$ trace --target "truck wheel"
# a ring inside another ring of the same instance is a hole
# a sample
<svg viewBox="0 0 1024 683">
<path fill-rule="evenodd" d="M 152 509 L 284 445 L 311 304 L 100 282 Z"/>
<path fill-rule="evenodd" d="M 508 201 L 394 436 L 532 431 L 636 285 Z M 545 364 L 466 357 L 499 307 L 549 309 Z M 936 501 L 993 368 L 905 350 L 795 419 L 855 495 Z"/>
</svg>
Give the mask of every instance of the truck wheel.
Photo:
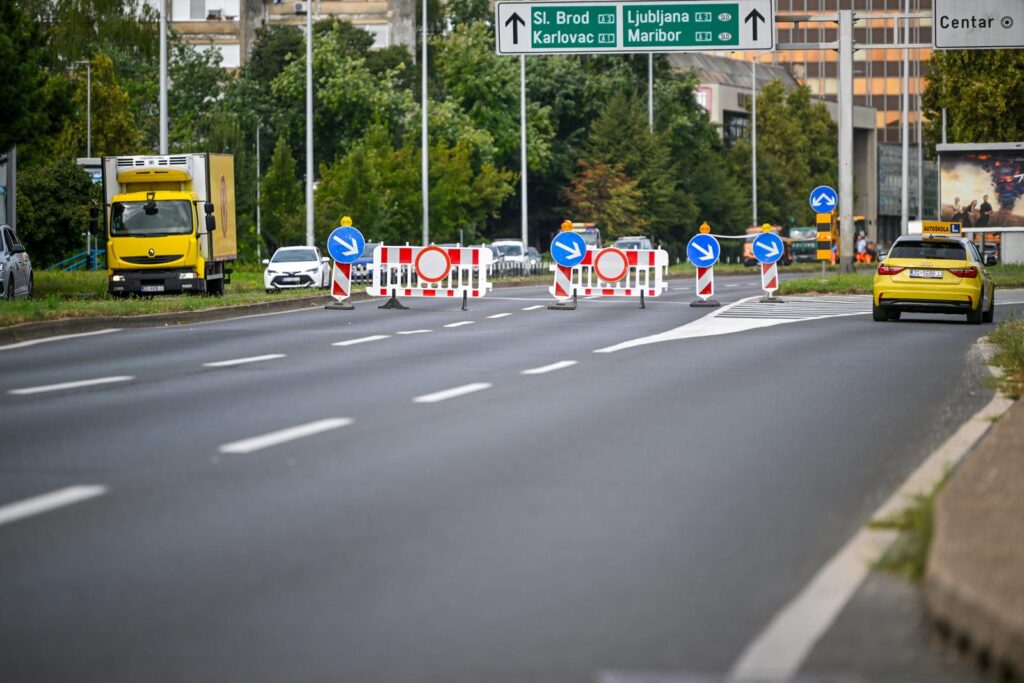
<svg viewBox="0 0 1024 683">
<path fill-rule="evenodd" d="M 215 279 L 213 280 L 208 280 L 207 285 L 207 294 L 214 296 L 222 296 L 224 292 L 224 283 L 223 279 Z"/>
</svg>

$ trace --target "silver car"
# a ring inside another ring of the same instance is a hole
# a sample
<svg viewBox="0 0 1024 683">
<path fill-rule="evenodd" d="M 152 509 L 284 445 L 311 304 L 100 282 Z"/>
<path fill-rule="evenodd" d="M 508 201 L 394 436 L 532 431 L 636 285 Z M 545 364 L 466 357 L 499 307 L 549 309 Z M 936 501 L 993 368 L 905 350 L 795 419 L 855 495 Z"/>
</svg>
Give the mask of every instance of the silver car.
<svg viewBox="0 0 1024 683">
<path fill-rule="evenodd" d="M 18 297 L 32 298 L 34 289 L 34 279 L 31 262 L 25 248 L 19 241 L 13 229 L 3 224 L 0 228 L 0 298 L 9 300 Z"/>
</svg>

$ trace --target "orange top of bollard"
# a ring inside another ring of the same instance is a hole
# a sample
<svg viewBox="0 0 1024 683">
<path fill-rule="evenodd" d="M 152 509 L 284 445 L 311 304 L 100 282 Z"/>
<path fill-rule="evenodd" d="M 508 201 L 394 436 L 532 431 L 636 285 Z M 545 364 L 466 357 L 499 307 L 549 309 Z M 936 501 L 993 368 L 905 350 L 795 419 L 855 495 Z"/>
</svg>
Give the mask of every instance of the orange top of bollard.
<svg viewBox="0 0 1024 683">
<path fill-rule="evenodd" d="M 573 230 L 573 224 L 570 220 L 566 220 L 561 223 L 561 231 L 568 232 Z"/>
<path fill-rule="evenodd" d="M 341 218 L 340 225 L 343 227 L 352 227 L 352 219 L 348 216 L 344 216 Z"/>
<path fill-rule="evenodd" d="M 702 233 L 707 234 L 711 232 L 711 227 L 706 221 L 701 224 L 699 228 L 699 232 Z"/>
</svg>

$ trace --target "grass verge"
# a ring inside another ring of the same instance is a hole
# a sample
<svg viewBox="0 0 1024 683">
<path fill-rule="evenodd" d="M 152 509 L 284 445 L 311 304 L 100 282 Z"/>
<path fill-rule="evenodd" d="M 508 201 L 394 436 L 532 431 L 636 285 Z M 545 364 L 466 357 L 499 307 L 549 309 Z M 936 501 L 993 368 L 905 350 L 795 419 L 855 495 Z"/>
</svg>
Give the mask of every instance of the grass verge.
<svg viewBox="0 0 1024 683">
<path fill-rule="evenodd" d="M 35 295 L 34 299 L 0 302 L 0 327 L 22 323 L 57 319 L 111 316 L 130 316 L 188 311 L 273 301 L 285 297 L 316 297 L 325 295 L 327 290 L 304 290 L 268 294 L 263 290 L 262 271 L 253 269 L 236 269 L 223 297 L 200 295 L 173 295 L 116 299 L 107 295 L 106 271 L 39 271 L 35 273 Z"/>
<path fill-rule="evenodd" d="M 1002 369 L 1003 373 L 997 380 L 997 384 L 1002 392 L 1015 399 L 1019 399 L 1024 393 L 1024 319 L 1013 318 L 1004 322 L 988 335 L 989 340 L 997 345 L 997 350 L 990 363 Z"/>
<path fill-rule="evenodd" d="M 853 274 L 839 274 L 832 270 L 830 275 L 824 278 L 820 276 L 781 281 L 780 295 L 809 294 L 871 294 L 875 268 L 867 268 L 861 265 L 860 272 Z M 999 288 L 1007 289 L 1024 287 L 1024 265 L 999 265 L 988 268 L 997 288 L 997 301 Z"/>
<path fill-rule="evenodd" d="M 916 495 L 911 500 L 910 505 L 891 517 L 873 520 L 868 524 L 869 528 L 892 530 L 901 532 L 896 541 L 875 564 L 874 568 L 900 576 L 917 583 L 923 579 L 933 535 L 934 513 L 935 498 L 949 480 L 949 471 L 943 478 L 929 493 Z"/>
</svg>

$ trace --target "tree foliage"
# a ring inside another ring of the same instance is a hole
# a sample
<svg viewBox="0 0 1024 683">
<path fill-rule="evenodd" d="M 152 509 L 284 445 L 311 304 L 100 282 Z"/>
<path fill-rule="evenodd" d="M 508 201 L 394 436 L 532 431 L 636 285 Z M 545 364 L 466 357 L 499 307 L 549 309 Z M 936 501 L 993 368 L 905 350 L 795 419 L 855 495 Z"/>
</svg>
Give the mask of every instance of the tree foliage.
<svg viewBox="0 0 1024 683">
<path fill-rule="evenodd" d="M 1024 111 L 1021 94 L 1024 90 L 1024 50 L 939 50 L 932 54 L 922 104 L 924 110 L 926 139 L 932 144 L 942 141 L 942 109 L 947 111 L 947 139 L 951 142 L 974 143 L 1016 141 L 1024 139 Z"/>
<path fill-rule="evenodd" d="M 835 185 L 838 166 L 837 147 L 837 129 L 823 104 L 811 102 L 809 90 L 806 86 L 787 92 L 781 82 L 775 80 L 759 92 L 757 103 L 757 140 L 758 222 L 787 226 L 813 224 L 813 215 L 806 200 L 809 189 L 821 185 Z M 746 187 L 751 183 L 751 132 L 749 128 L 746 134 L 731 150 L 730 157 L 736 175 Z"/>
<path fill-rule="evenodd" d="M 138 151 L 140 136 L 135 120 L 129 109 L 129 96 L 118 84 L 111 59 L 100 52 L 91 61 L 91 114 L 92 128 L 91 151 L 94 158 L 109 155 L 131 154 Z M 67 157 L 85 156 L 87 148 L 89 105 L 89 84 L 83 69 L 76 81 L 74 99 L 76 115 L 68 120 L 57 144 L 58 151 Z"/>
<path fill-rule="evenodd" d="M 59 261 L 71 253 L 85 250 L 84 235 L 88 227 L 89 217 L 88 209 L 93 199 L 98 199 L 98 186 L 94 186 L 88 174 L 70 158 L 55 158 L 46 163 L 19 170 L 18 185 L 18 233 L 37 269 Z"/>
<path fill-rule="evenodd" d="M 277 140 L 268 170 L 261 184 L 261 230 L 263 239 L 271 249 L 281 246 L 305 244 L 305 209 L 303 199 L 303 188 L 296 175 L 296 163 L 286 139 L 282 136 Z"/>
<path fill-rule="evenodd" d="M 26 140 L 45 124 L 45 110 L 38 106 L 47 82 L 44 66 L 44 55 L 41 44 L 41 32 L 38 25 L 30 21 L 13 0 L 0 0 L 0 99 L 3 103 L 0 113 L 0 151 L 5 151 L 14 145 Z"/>
</svg>

